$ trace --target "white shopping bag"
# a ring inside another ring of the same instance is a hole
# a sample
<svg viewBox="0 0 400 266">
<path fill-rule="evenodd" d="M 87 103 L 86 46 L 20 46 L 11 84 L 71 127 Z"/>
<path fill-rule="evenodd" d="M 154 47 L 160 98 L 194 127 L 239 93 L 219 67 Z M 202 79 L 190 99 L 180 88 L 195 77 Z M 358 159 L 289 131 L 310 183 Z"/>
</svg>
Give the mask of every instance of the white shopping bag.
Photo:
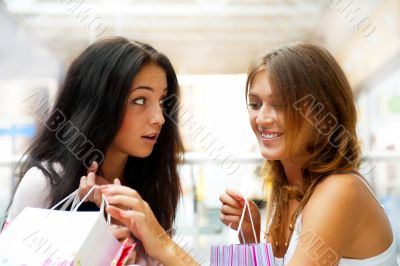
<svg viewBox="0 0 400 266">
<path fill-rule="evenodd" d="M 85 199 L 79 202 L 78 190 L 76 191 L 51 209 L 25 208 L 16 218 L 0 235 L 0 265 L 20 266 L 43 265 L 75 265 L 92 266 L 111 265 L 115 255 L 121 247 L 121 245 L 108 228 L 107 222 L 104 218 L 104 208 L 105 198 L 99 212 L 77 212 L 78 207 Z M 73 200 L 73 211 L 65 211 L 66 206 Z M 65 201 L 67 201 L 59 211 L 53 209 Z M 92 192 L 93 188 L 86 197 Z"/>
</svg>

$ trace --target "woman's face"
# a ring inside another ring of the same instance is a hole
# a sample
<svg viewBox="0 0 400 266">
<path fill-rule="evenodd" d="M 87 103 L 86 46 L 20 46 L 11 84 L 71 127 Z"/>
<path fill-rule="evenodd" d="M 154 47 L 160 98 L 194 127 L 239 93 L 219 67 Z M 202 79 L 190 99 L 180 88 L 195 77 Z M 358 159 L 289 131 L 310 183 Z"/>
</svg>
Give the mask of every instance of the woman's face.
<svg viewBox="0 0 400 266">
<path fill-rule="evenodd" d="M 273 94 L 266 75 L 266 71 L 259 71 L 254 78 L 248 93 L 248 106 L 250 123 L 259 143 L 262 156 L 270 160 L 280 160 L 285 155 L 284 142 L 285 134 L 283 120 L 282 107 Z"/>
<path fill-rule="evenodd" d="M 286 108 L 273 94 L 271 87 L 268 81 L 266 70 L 262 71 L 259 71 L 255 76 L 248 93 L 248 105 L 250 123 L 259 143 L 262 156 L 269 160 L 292 160 L 295 158 L 289 158 L 289 151 L 285 147 L 285 136 L 284 112 Z M 312 127 L 306 122 L 302 129 L 298 133 L 296 141 L 293 148 L 294 156 L 302 156 L 306 151 L 306 143 L 311 139 Z"/>
<path fill-rule="evenodd" d="M 134 79 L 132 85 L 130 94 L 128 96 L 127 103 L 121 127 L 111 146 L 114 150 L 127 155 L 144 158 L 150 155 L 156 142 L 165 121 L 163 113 L 163 100 L 167 95 L 167 91 L 168 85 L 165 71 L 159 66 L 155 64 L 149 64 L 144 66 Z"/>
</svg>

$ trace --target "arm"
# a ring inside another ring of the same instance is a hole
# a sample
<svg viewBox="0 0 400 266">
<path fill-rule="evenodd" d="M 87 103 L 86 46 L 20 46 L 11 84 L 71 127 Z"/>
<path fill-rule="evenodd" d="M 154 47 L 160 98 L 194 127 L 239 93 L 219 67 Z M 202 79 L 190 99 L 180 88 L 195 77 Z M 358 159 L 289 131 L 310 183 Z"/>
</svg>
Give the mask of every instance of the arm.
<svg viewBox="0 0 400 266">
<path fill-rule="evenodd" d="M 356 183 L 356 179 L 343 176 L 332 176 L 323 181 L 315 190 L 304 210 L 303 215 L 301 235 L 293 257 L 288 264 L 289 266 L 322 265 L 337 265 L 343 254 L 348 248 L 354 235 L 358 233 L 362 221 L 363 209 L 363 204 L 365 197 L 362 190 Z"/>
<path fill-rule="evenodd" d="M 107 207 L 107 212 L 114 218 L 126 226 L 132 233 L 136 237 L 141 241 L 146 252 L 150 256 L 158 260 L 167 266 L 172 265 L 199 265 L 189 254 L 185 252 L 183 248 L 176 244 L 158 222 L 150 207 L 140 196 L 136 191 L 128 187 L 113 185 L 108 185 L 104 186 L 101 186 L 101 191 L 106 197 L 111 206 Z"/>
<path fill-rule="evenodd" d="M 165 266 L 172 265 L 180 265 L 184 266 L 188 265 L 191 266 L 200 265 L 200 264 L 196 262 L 194 258 L 181 247 L 172 240 L 169 235 L 165 232 L 164 234 L 158 237 L 158 238 L 162 243 L 164 251 L 163 251 L 160 259 L 159 259 Z"/>
</svg>

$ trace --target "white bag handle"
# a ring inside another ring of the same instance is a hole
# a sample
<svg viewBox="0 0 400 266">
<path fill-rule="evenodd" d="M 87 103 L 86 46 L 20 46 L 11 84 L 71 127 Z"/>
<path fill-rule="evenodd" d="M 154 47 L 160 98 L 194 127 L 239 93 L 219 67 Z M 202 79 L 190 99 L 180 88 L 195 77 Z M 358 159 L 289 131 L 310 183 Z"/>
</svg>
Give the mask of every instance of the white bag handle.
<svg viewBox="0 0 400 266">
<path fill-rule="evenodd" d="M 76 190 L 62 200 L 49 210 L 53 210 L 59 206 L 63 203 L 64 203 L 60 209 L 60 210 L 65 211 L 66 209 L 71 203 L 72 201 L 71 210 L 72 212 L 76 212 L 81 205 L 94 190 L 96 187 L 96 185 L 94 185 L 80 201 L 79 196 L 79 189 Z M 100 214 L 103 215 L 105 207 L 109 206 L 109 204 L 103 194 L 102 196 L 102 200 L 100 208 Z M 111 224 L 111 218 L 110 214 L 107 213 L 107 217 L 106 221 L 108 226 L 112 225 Z"/>
<path fill-rule="evenodd" d="M 254 238 L 257 244 L 256 230 L 255 232 L 255 230 L 253 221 L 251 212 L 250 207 L 246 198 L 244 198 L 245 203 L 243 209 L 241 217 L 239 223 L 238 227 L 238 231 L 240 231 L 242 238 L 245 244 L 245 239 L 242 230 L 242 226 L 246 210 L 247 208 L 249 212 L 250 220 L 251 224 L 254 237 Z"/>
<path fill-rule="evenodd" d="M 69 195 L 63 199 L 49 210 L 54 210 L 63 203 L 64 203 L 60 210 L 66 210 L 66 209 L 71 203 L 73 199 L 75 202 L 75 199 L 78 195 L 79 189 L 77 189 Z"/>
</svg>

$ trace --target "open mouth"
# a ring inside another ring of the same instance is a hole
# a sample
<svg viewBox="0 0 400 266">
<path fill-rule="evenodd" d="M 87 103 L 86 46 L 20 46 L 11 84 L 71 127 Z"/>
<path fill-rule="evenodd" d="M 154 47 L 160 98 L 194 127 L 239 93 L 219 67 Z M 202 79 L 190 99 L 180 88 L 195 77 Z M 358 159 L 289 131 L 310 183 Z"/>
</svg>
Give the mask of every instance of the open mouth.
<svg viewBox="0 0 400 266">
<path fill-rule="evenodd" d="M 263 140 L 271 140 L 276 139 L 282 136 L 285 133 L 279 132 L 262 132 L 261 135 Z"/>
<path fill-rule="evenodd" d="M 155 133 L 154 133 L 147 135 L 142 136 L 142 139 L 144 139 L 144 141 L 148 143 L 155 144 L 157 141 L 157 137 L 158 139 L 159 133 L 157 132 Z"/>
<path fill-rule="evenodd" d="M 149 135 L 143 136 L 141 137 L 149 140 L 156 140 L 158 136 L 157 134 L 153 134 Z"/>
</svg>

